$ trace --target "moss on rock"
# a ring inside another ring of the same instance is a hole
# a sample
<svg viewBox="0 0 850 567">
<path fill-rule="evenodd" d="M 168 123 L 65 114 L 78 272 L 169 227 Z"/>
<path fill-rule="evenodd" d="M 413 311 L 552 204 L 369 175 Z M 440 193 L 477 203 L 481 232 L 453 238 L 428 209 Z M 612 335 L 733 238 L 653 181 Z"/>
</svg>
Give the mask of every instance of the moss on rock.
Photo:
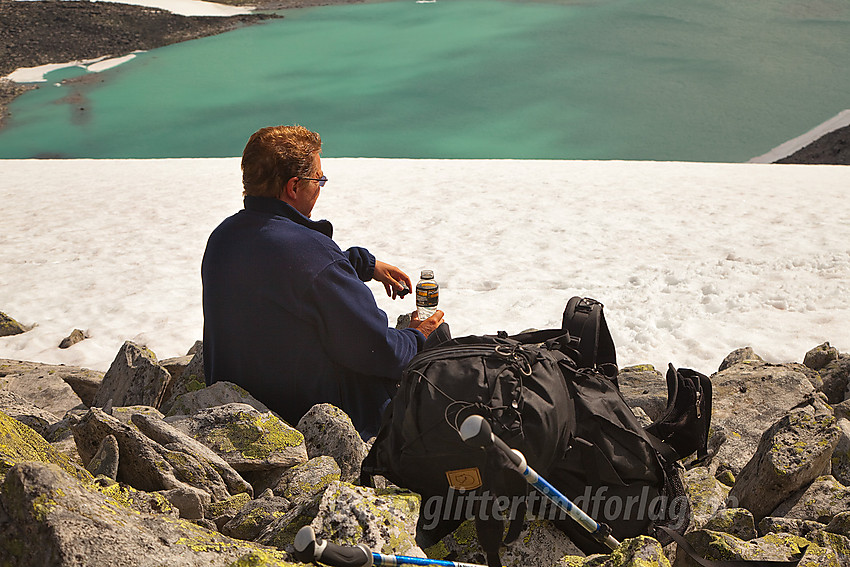
<svg viewBox="0 0 850 567">
<path fill-rule="evenodd" d="M 9 469 L 17 463 L 29 461 L 37 461 L 56 464 L 63 470 L 79 480 L 86 482 L 90 482 L 94 479 L 90 473 L 74 464 L 69 457 L 57 450 L 31 428 L 0 411 L 0 477 L 6 474 Z"/>
</svg>

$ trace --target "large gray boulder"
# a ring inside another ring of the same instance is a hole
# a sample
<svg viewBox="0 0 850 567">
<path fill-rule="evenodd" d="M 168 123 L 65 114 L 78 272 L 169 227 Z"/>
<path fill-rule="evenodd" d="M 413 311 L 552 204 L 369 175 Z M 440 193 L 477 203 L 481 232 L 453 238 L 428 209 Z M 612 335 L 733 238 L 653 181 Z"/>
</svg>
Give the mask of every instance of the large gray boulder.
<svg viewBox="0 0 850 567">
<path fill-rule="evenodd" d="M 31 428 L 0 411 L 0 479 L 11 468 L 17 464 L 30 461 L 37 461 L 55 464 L 68 473 L 82 480 L 89 481 L 93 478 L 87 471 L 72 461 L 68 456 L 52 447 L 44 438 Z"/>
<path fill-rule="evenodd" d="M 847 397 L 848 385 L 850 385 L 850 355 L 846 354 L 841 354 L 839 358 L 830 362 L 818 371 L 823 381 L 821 389 L 827 396 L 829 403 L 836 404 L 843 402 Z"/>
<path fill-rule="evenodd" d="M 169 404 L 163 406 L 164 412 L 168 417 L 179 416 L 191 416 L 203 410 L 218 406 L 234 403 L 248 404 L 262 413 L 271 411 L 263 403 L 256 399 L 246 390 L 237 385 L 230 382 L 222 381 L 213 384 L 207 387 L 187 392 L 178 396 Z"/>
<path fill-rule="evenodd" d="M 721 509 L 725 507 L 730 488 L 719 481 L 713 476 L 709 468 L 704 466 L 691 468 L 683 473 L 683 480 L 694 518 L 695 527 L 700 528 Z"/>
<path fill-rule="evenodd" d="M 332 483 L 340 480 L 340 468 L 333 458 L 324 455 L 312 458 L 303 464 L 297 465 L 285 471 L 274 487 L 272 487 L 273 493 L 291 500 L 311 499 L 323 493 L 326 488 Z"/>
<path fill-rule="evenodd" d="M 159 408 L 171 377 L 167 370 L 159 364 L 153 352 L 127 340 L 122 346 L 104 377 L 101 385 L 92 402 L 92 406 L 103 407 L 111 401 L 111 406 L 145 405 Z"/>
<path fill-rule="evenodd" d="M 756 354 L 750 346 L 737 349 L 725 357 L 719 366 L 718 371 L 722 371 L 739 363 L 758 362 L 764 362 L 762 358 L 757 354 Z"/>
<path fill-rule="evenodd" d="M 244 479 L 222 458 L 213 450 L 161 419 L 155 416 L 138 413 L 132 416 L 131 421 L 137 428 L 149 438 L 165 447 L 201 458 L 219 474 L 225 483 L 230 494 L 234 495 L 244 492 L 253 495 L 252 486 Z"/>
<path fill-rule="evenodd" d="M 147 437 L 135 427 L 123 423 L 93 406 L 80 421 L 71 427 L 80 457 L 87 466 L 106 437 L 112 434 L 119 443 L 119 462 L 117 479 L 139 490 L 156 491 L 190 487 L 202 490 L 210 495 L 213 502 L 231 497 L 225 483 L 214 467 L 199 455 L 170 449 L 159 444 Z"/>
<path fill-rule="evenodd" d="M 258 498 L 249 502 L 239 510 L 232 519 L 223 525 L 221 532 L 228 536 L 243 540 L 254 540 L 270 524 L 286 514 L 292 506 L 289 500 L 266 492 Z"/>
<path fill-rule="evenodd" d="M 203 349 L 203 343 L 199 341 L 194 348 L 194 353 L 186 366 L 181 369 L 178 375 L 171 380 L 165 393 L 163 398 L 162 407 L 163 412 L 167 414 L 173 414 L 171 410 L 176 399 L 185 394 L 203 389 L 207 386 L 204 372 Z"/>
<path fill-rule="evenodd" d="M 298 422 L 297 429 L 304 435 L 308 458 L 330 456 L 338 463 L 340 472 L 342 482 L 354 482 L 359 479 L 362 462 L 368 452 L 368 447 L 354 427 L 348 415 L 340 409 L 330 404 L 319 404 L 312 407 Z"/>
<path fill-rule="evenodd" d="M 380 491 L 335 481 L 324 492 L 317 515 L 311 524 L 318 537 L 344 545 L 367 544 L 372 550 L 382 553 L 424 557 L 424 553 L 417 546 L 415 540 L 415 529 L 419 513 L 420 496 L 410 492 L 397 490 Z"/>
<path fill-rule="evenodd" d="M 103 378 L 103 372 L 75 366 L 55 365 L 5 359 L 0 359 L 0 378 L 18 375 L 24 376 L 24 381 L 30 380 L 34 376 L 43 376 L 47 375 L 61 378 L 67 383 L 88 408 Z M 36 400 L 30 399 L 35 404 Z"/>
<path fill-rule="evenodd" d="M 711 462 L 712 470 L 730 469 L 736 476 L 754 455 L 762 433 L 793 408 L 812 399 L 815 390 L 805 373 L 791 365 L 777 365 L 754 361 L 734 365 L 712 376 L 713 396 L 712 428 L 722 427 L 726 434 L 726 438 Z"/>
<path fill-rule="evenodd" d="M 95 490 L 89 490 L 54 466 L 31 462 L 17 465 L 8 472 L 0 490 L 0 527 L 4 564 L 13 567 L 30 567 L 36 565 L 59 567 L 132 565 L 136 567 L 160 567 L 164 565 L 179 565 L 185 567 L 227 567 L 241 560 L 247 565 L 289 565 L 284 554 L 274 549 L 232 539 L 169 516 L 141 512 Z"/>
<path fill-rule="evenodd" d="M 818 478 L 807 487 L 799 491 L 776 508 L 770 515 L 773 516 L 814 521 L 822 523 L 829 523 L 837 515 L 850 509 L 850 488 L 844 486 L 839 483 L 829 474 Z"/>
<path fill-rule="evenodd" d="M 833 451 L 839 440 L 840 431 L 831 415 L 814 415 L 804 410 L 796 410 L 780 419 L 763 434 L 755 454 L 740 473 L 729 495 L 729 499 L 752 512 L 757 521 L 768 515 L 782 502 L 828 470 Z"/>
<path fill-rule="evenodd" d="M 62 367 L 25 362 L 2 360 L 0 364 L 0 390 L 10 391 L 25 399 L 34 405 L 53 414 L 57 419 L 61 419 L 68 411 L 83 405 L 80 398 L 63 378 L 63 374 L 55 369 Z"/>
<path fill-rule="evenodd" d="M 238 472 L 255 471 L 271 471 L 296 465 L 307 461 L 307 452 L 303 435 L 270 412 L 263 413 L 246 404 L 232 403 L 203 410 L 194 415 L 169 419 L 169 423 L 213 450 Z"/>
</svg>

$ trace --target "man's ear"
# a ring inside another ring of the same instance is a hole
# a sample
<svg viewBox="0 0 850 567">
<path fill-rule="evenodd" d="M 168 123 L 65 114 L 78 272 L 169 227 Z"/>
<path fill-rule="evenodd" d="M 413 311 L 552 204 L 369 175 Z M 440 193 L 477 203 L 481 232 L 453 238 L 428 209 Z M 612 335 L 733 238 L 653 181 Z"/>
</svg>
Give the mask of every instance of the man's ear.
<svg viewBox="0 0 850 567">
<path fill-rule="evenodd" d="M 281 194 L 280 199 L 288 202 L 296 198 L 297 189 L 298 177 L 291 177 L 286 183 Z"/>
</svg>

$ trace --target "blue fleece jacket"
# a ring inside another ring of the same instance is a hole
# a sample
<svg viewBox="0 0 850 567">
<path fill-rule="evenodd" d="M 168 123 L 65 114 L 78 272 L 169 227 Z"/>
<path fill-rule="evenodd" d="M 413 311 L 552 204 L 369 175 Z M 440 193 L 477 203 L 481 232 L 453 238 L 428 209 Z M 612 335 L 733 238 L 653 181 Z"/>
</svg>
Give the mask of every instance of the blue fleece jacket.
<svg viewBox="0 0 850 567">
<path fill-rule="evenodd" d="M 210 235 L 202 264 L 204 327 L 204 366 L 207 384 L 226 380 L 240 385 L 293 426 L 316 403 L 331 403 L 347 412 L 358 430 L 366 437 L 377 432 L 381 410 L 390 397 L 404 367 L 424 343 L 424 334 L 414 329 L 397 330 L 389 327 L 387 315 L 378 307 L 371 290 L 363 283 L 372 279 L 376 259 L 365 248 L 353 247 L 343 252 L 332 239 L 332 225 L 327 220 L 313 221 L 277 199 L 245 196 L 245 209 L 224 220 Z"/>
</svg>

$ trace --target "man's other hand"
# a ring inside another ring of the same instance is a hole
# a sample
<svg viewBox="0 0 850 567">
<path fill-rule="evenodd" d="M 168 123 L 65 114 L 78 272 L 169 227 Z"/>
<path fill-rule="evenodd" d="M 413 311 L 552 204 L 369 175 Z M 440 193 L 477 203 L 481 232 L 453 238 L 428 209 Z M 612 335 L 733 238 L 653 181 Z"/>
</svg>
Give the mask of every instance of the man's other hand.
<svg viewBox="0 0 850 567">
<path fill-rule="evenodd" d="M 411 315 L 411 321 L 408 328 L 418 329 L 426 338 L 443 323 L 444 316 L 444 312 L 440 310 L 436 310 L 434 314 L 425 320 L 418 320 L 418 311 L 414 311 Z"/>
<path fill-rule="evenodd" d="M 402 271 L 398 268 L 389 264 L 376 260 L 373 276 L 373 280 L 381 282 L 384 286 L 388 296 L 393 299 L 397 298 L 399 292 L 406 286 L 408 290 L 413 290 L 412 284 L 410 278 Z"/>
</svg>

